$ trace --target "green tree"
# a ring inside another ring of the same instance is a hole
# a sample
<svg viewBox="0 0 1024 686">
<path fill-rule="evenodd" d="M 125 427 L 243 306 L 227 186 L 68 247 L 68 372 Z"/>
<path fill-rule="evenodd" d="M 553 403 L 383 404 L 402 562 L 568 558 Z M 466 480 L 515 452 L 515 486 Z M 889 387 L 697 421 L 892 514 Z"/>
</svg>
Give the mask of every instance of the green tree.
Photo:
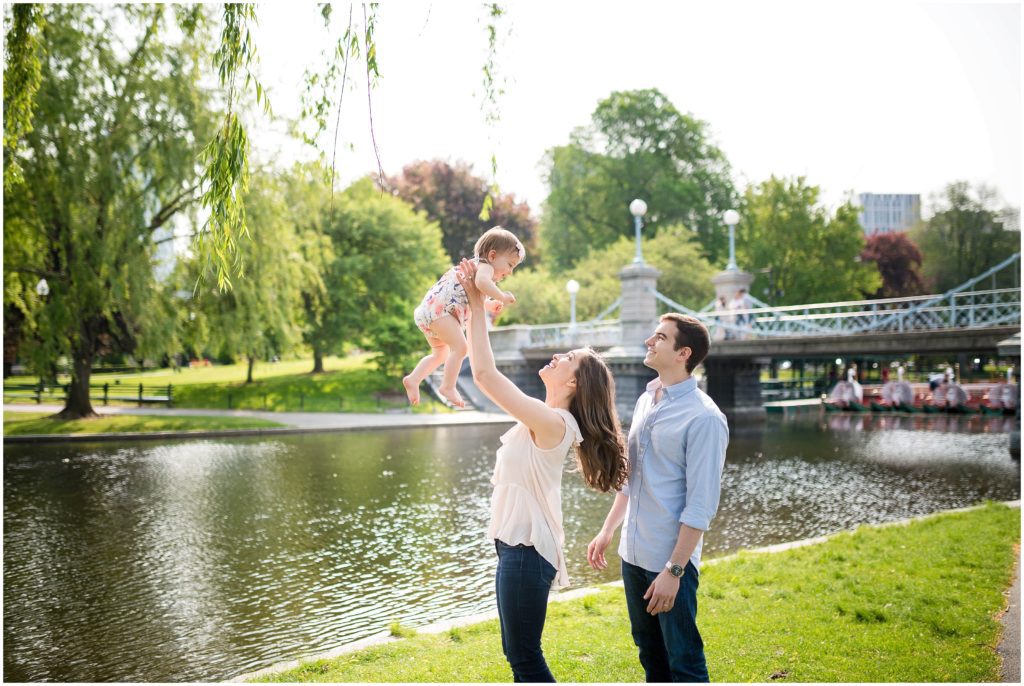
<svg viewBox="0 0 1024 686">
<path fill-rule="evenodd" d="M 645 220 L 645 234 L 654 236 L 664 227 L 683 224 L 697 235 L 705 255 L 714 265 L 724 261 L 727 241 L 719 215 L 735 204 L 736 196 L 724 154 L 710 141 L 707 123 L 680 112 L 657 88 L 613 93 L 597 105 L 589 125 L 573 131 L 569 144 L 548 150 L 546 162 L 550 193 L 546 201 L 541 224 L 541 250 L 556 270 L 566 269 L 584 257 L 588 250 L 599 249 L 633 233 L 633 220 L 627 207 L 634 198 L 645 198 L 650 208 Z"/>
<path fill-rule="evenodd" d="M 527 267 L 516 269 L 514 273 L 499 284 L 500 288 L 514 293 L 518 301 L 513 305 L 507 306 L 495 321 L 499 325 L 524 324 L 540 324 L 569 321 L 569 301 L 565 286 L 570 276 L 563 274 L 554 275 L 545 263 L 534 263 Z"/>
<path fill-rule="evenodd" d="M 783 179 L 773 176 L 762 184 L 748 187 L 744 197 L 736 238 L 739 267 L 752 272 L 770 269 L 770 274 L 760 273 L 752 286 L 752 292 L 758 293 L 771 284 L 778 296 L 773 304 L 800 304 L 860 299 L 881 287 L 881 279 L 874 265 L 859 260 L 865 241 L 855 208 L 849 200 L 837 208 L 833 216 L 819 202 L 820 188 L 806 184 L 806 178 Z"/>
<path fill-rule="evenodd" d="M 577 319 L 582 322 L 594 318 L 621 296 L 621 282 L 617 275 L 621 269 L 631 264 L 635 254 L 635 240 L 621 236 L 616 242 L 601 249 L 591 252 L 572 269 L 560 274 L 551 274 L 543 265 L 534 269 L 516 273 L 503 282 L 502 287 L 516 294 L 517 302 L 502 314 L 500 324 L 538 324 L 568 321 L 570 314 L 569 298 L 565 286 L 569 279 L 575 279 L 580 285 L 577 301 Z M 713 297 L 714 289 L 711 280 L 716 270 L 702 255 L 701 246 L 692 232 L 680 225 L 664 227 L 656 237 L 641 239 L 644 260 L 660 270 L 657 290 L 667 297 L 698 311 Z"/>
<path fill-rule="evenodd" d="M 70 357 L 72 381 L 63 417 L 94 415 L 88 395 L 91 366 L 97 355 L 120 351 L 142 356 L 174 349 L 173 310 L 153 276 L 157 235 L 198 198 L 199 172 L 196 161 L 202 142 L 213 134 L 213 116 L 206 105 L 214 95 L 200 87 L 200 64 L 208 58 L 204 47 L 210 40 L 199 20 L 183 33 L 168 31 L 169 17 L 182 10 L 162 5 L 134 5 L 115 8 L 92 5 L 48 5 L 44 11 L 40 76 L 31 130 L 24 131 L 16 157 L 25 181 L 4 190 L 4 304 L 25 316 L 21 328 L 35 370 L 45 373 L 61 355 Z M 124 42 L 109 40 L 116 33 Z"/>
<path fill-rule="evenodd" d="M 974 189 L 966 181 L 958 181 L 948 185 L 934 202 L 935 212 L 930 219 L 912 230 L 911 237 L 921 248 L 924 276 L 940 292 L 945 292 L 978 275 L 1020 249 L 1020 232 L 1005 229 L 998 215 L 998 194 L 994 189 L 981 185 Z M 996 288 L 1013 286 L 1013 273 L 1008 272 L 996 278 Z"/>
<path fill-rule="evenodd" d="M 238 114 L 234 101 L 247 93 L 269 115 L 271 101 L 251 68 L 259 59 L 250 28 L 258 19 L 254 4 L 226 3 L 222 6 L 221 34 L 214 61 L 220 85 L 227 91 L 227 106 L 219 125 L 210 131 L 210 137 L 198 139 L 209 144 L 202 148 L 203 176 L 202 204 L 209 210 L 205 224 L 195 237 L 197 247 L 217 276 L 219 287 L 230 288 L 230 275 L 243 268 L 237 254 L 239 241 L 248 236 L 243 198 L 249 177 L 249 145 L 247 131 Z M 5 13 L 5 104 L 4 139 L 5 185 L 18 181 L 18 160 L 12 154 L 22 145 L 22 138 L 32 128 L 35 109 L 34 87 L 38 80 L 38 34 L 51 18 L 43 12 L 44 5 L 37 3 L 14 3 L 9 22 Z M 336 87 L 339 115 L 342 98 L 348 84 L 348 62 L 363 59 L 367 83 L 372 87 L 380 78 L 375 37 L 378 3 L 362 6 L 362 31 L 353 26 L 351 6 L 346 29 L 326 59 L 326 73 L 306 72 L 308 91 L 302 117 L 312 117 L 319 127 L 317 135 L 326 128 L 327 114 L 333 103 L 331 87 Z M 495 79 L 498 25 L 505 12 L 498 4 L 489 3 L 484 6 L 488 53 L 482 69 L 485 92 L 482 105 L 488 125 L 499 120 L 498 97 L 503 91 Z M 205 19 L 202 5 L 180 5 L 172 7 L 178 30 L 190 36 Z M 331 30 L 331 4 L 323 4 L 320 8 L 326 29 Z M 493 182 L 482 209 L 489 212 L 498 187 Z M 497 158 L 491 154 L 492 176 L 496 175 Z M 377 147 L 372 127 L 372 98 L 370 104 L 371 137 Z M 311 94 L 322 86 L 319 97 Z"/>
<path fill-rule="evenodd" d="M 536 224 L 526 203 L 517 202 L 511 194 L 499 194 L 494 198 L 488 219 L 482 219 L 480 209 L 491 189 L 487 181 L 473 174 L 471 166 L 464 162 L 458 162 L 453 166 L 443 160 L 421 161 L 405 166 L 399 176 L 386 178 L 383 184 L 386 190 L 412 205 L 415 209 L 425 212 L 428 218 L 438 223 L 442 230 L 444 248 L 453 264 L 465 257 L 472 257 L 475 243 L 484 232 L 494 226 L 499 225 L 514 233 L 532 253 Z"/>
<path fill-rule="evenodd" d="M 317 360 L 330 353 L 342 353 L 346 344 L 357 344 L 378 352 L 377 365 L 387 373 L 392 373 L 408 362 L 407 357 L 427 344 L 413 322 L 413 312 L 431 284 L 450 266 L 441 246 L 440 228 L 397 197 L 381 194 L 369 177 L 358 181 L 336 197 L 333 212 L 328 209 L 321 219 L 321 232 L 329 238 L 331 249 L 321 273 L 324 289 L 316 311 L 308 310 L 306 338 Z M 317 302 L 317 298 L 309 298 L 307 302 Z"/>
<path fill-rule="evenodd" d="M 201 258 L 192 261 L 189 284 L 201 283 L 191 304 L 198 316 L 205 320 L 195 325 L 206 332 L 205 344 L 230 356 L 243 355 L 248 363 L 247 383 L 252 383 L 255 361 L 293 350 L 301 340 L 302 314 L 301 293 L 319 283 L 319 276 L 307 262 L 300 245 L 299 234 L 301 230 L 292 217 L 294 204 L 285 179 L 264 170 L 253 174 L 243 201 L 246 206 L 250 230 L 257 239 L 240 242 L 239 249 L 245 272 L 233 282 L 233 288 L 226 291 L 199 282 L 203 264 Z"/>
<path fill-rule="evenodd" d="M 35 97 L 41 81 L 41 69 L 39 40 L 44 23 L 43 7 L 37 4 L 19 3 L 12 5 L 10 19 L 5 14 L 5 68 L 3 89 L 4 129 L 3 148 L 4 170 L 3 184 L 5 188 L 21 181 L 18 159 L 16 154 L 22 146 L 24 136 L 31 131 Z"/>
</svg>

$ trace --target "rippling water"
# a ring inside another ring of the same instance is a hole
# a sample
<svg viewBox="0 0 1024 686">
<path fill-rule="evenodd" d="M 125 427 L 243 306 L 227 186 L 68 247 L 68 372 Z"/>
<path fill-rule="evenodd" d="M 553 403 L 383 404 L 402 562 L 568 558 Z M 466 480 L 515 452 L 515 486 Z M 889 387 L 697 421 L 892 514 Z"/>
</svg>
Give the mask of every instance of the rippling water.
<svg viewBox="0 0 1024 686">
<path fill-rule="evenodd" d="M 493 609 L 494 553 L 485 540 L 494 453 L 504 426 L 318 434 L 274 438 L 26 447 L 10 445 L 4 455 L 4 679 L 10 681 L 203 681 L 224 679 L 277 662 L 324 650 L 384 630 L 392 621 L 414 626 Z M 729 450 L 720 509 L 704 547 L 706 556 L 979 502 L 1020 498 L 1020 470 L 1007 451 L 1008 420 L 997 418 L 876 418 L 811 414 L 795 418 L 771 418 L 762 431 L 735 431 Z M 586 491 L 574 474 L 565 478 L 566 551 L 574 587 L 616 578 L 617 560 L 601 574 L 585 566 L 585 546 L 603 522 L 611 497 Z"/>
</svg>

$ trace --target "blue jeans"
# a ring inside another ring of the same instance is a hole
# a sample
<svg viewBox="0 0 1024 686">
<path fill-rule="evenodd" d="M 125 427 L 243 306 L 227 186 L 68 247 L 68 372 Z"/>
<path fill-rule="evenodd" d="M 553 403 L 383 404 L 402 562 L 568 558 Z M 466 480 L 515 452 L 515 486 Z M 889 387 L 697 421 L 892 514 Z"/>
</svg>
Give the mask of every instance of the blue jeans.
<svg viewBox="0 0 1024 686">
<path fill-rule="evenodd" d="M 554 567 L 538 553 L 534 547 L 524 545 L 510 546 L 499 540 L 495 540 L 498 563 L 495 582 L 503 652 L 511 667 L 515 682 L 555 682 L 554 678 L 547 666 L 541 647 L 541 637 L 546 617 L 548 597 L 556 571 Z"/>
<path fill-rule="evenodd" d="M 658 574 L 622 561 L 622 575 L 633 640 L 639 650 L 639 658 L 645 672 L 647 682 L 709 682 L 702 640 L 696 625 L 697 605 L 696 594 L 699 582 L 698 573 L 692 562 L 687 562 L 673 607 L 669 612 L 652 615 L 647 612 L 648 600 L 642 598 Z"/>
</svg>

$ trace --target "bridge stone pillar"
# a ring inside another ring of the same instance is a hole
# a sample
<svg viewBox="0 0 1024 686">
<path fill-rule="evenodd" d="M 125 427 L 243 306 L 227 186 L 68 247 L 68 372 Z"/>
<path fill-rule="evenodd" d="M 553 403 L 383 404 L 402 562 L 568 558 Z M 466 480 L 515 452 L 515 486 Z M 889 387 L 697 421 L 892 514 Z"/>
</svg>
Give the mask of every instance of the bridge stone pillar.
<svg viewBox="0 0 1024 686">
<path fill-rule="evenodd" d="M 616 352 L 640 356 L 641 362 L 646 352 L 645 341 L 657 326 L 657 303 L 654 293 L 660 271 L 646 263 L 633 263 L 623 268 L 618 275 L 622 284 L 622 300 L 620 308 L 620 320 L 622 335 L 620 345 L 615 348 Z"/>
<path fill-rule="evenodd" d="M 617 408 L 620 418 L 628 425 L 636 400 L 656 374 L 642 363 L 646 354 L 645 341 L 657 326 L 657 302 L 654 295 L 660 271 L 648 263 L 633 263 L 620 270 L 618 275 L 622 283 L 620 315 L 621 338 L 617 344 L 605 351 L 604 356 L 615 379 Z"/>
<path fill-rule="evenodd" d="M 712 278 L 712 282 L 715 287 L 715 294 L 717 299 L 724 296 L 727 302 L 731 301 L 740 289 L 744 289 L 750 292 L 750 286 L 754 279 L 752 274 L 736 269 L 727 269 L 717 274 Z"/>
<path fill-rule="evenodd" d="M 735 358 L 715 357 L 713 342 L 711 352 L 703 363 L 706 377 L 706 391 L 727 417 L 731 421 L 745 422 L 766 420 L 766 413 L 761 394 L 760 371 L 764 361 L 757 358 Z"/>
</svg>

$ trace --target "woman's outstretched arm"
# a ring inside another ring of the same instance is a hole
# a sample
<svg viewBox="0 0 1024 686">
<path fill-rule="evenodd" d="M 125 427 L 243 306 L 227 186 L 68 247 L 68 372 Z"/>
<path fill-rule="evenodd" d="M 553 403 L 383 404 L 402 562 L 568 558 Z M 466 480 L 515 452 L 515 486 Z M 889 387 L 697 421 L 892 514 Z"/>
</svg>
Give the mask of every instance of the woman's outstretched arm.
<svg viewBox="0 0 1024 686">
<path fill-rule="evenodd" d="M 560 415 L 541 401 L 525 394 L 497 369 L 488 335 L 482 295 L 474 282 L 474 264 L 468 260 L 463 260 L 458 271 L 459 282 L 466 291 L 471 309 L 471 316 L 467 332 L 470 362 L 475 383 L 494 403 L 531 429 L 539 447 L 553 447 L 562 440 L 565 430 L 564 422 Z"/>
</svg>

